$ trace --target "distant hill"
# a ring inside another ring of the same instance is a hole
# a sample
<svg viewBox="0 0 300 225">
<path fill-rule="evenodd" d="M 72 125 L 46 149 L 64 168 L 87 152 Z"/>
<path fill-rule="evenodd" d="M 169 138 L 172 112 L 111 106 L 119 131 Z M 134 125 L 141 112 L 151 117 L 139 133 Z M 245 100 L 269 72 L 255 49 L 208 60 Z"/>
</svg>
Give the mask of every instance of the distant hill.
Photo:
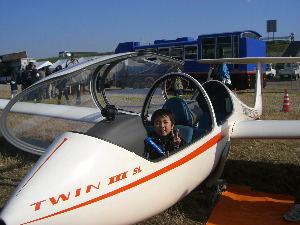
<svg viewBox="0 0 300 225">
<path fill-rule="evenodd" d="M 279 40 L 275 41 L 266 41 L 266 56 L 269 57 L 288 57 L 290 56 L 295 57 L 300 54 L 300 41 L 297 41 L 291 42 L 288 40 Z"/>
<path fill-rule="evenodd" d="M 277 41 L 267 41 L 266 44 L 266 51 L 267 53 L 274 52 L 284 52 L 286 48 L 287 48 L 290 43 L 290 41 L 286 41 L 281 40 Z"/>
<path fill-rule="evenodd" d="M 266 49 L 266 56 L 269 57 L 293 57 L 300 56 L 300 41 L 292 41 L 294 42 L 286 41 L 276 41 L 274 42 L 267 42 Z M 284 63 L 276 63 L 278 64 L 274 64 L 277 71 L 284 68 Z"/>
</svg>

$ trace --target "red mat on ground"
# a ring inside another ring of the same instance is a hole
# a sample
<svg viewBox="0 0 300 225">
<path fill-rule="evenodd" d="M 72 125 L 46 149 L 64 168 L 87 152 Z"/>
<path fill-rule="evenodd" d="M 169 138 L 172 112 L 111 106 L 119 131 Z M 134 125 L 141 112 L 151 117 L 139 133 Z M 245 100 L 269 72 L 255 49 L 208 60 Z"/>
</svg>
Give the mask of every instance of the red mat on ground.
<svg viewBox="0 0 300 225">
<path fill-rule="evenodd" d="M 256 192 L 246 190 L 242 190 L 228 187 L 227 191 L 223 192 L 210 217 L 206 224 L 209 225 L 248 225 L 258 224 L 263 225 L 292 224 L 283 219 L 283 215 L 289 211 L 294 204 L 294 196 L 290 196 L 279 194 L 272 194 L 268 193 Z M 300 224 L 300 222 L 292 223 L 293 224 Z"/>
</svg>

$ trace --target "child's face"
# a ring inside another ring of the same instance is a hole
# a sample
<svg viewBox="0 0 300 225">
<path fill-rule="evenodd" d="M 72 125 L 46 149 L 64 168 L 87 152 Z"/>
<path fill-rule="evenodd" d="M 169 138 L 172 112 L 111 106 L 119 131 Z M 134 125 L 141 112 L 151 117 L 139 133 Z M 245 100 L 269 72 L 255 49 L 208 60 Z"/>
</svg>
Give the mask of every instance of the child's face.
<svg viewBox="0 0 300 225">
<path fill-rule="evenodd" d="M 159 136 L 164 137 L 168 135 L 170 133 L 174 126 L 171 121 L 169 117 L 167 116 L 162 116 L 154 119 L 154 130 Z"/>
</svg>

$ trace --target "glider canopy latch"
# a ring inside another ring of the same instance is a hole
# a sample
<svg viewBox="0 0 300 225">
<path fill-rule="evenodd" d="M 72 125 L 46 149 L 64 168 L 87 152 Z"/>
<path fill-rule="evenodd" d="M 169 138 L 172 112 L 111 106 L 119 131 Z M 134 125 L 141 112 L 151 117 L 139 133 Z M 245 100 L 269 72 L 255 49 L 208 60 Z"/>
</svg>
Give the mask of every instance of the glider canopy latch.
<svg viewBox="0 0 300 225">
<path fill-rule="evenodd" d="M 108 121 L 113 121 L 115 119 L 116 109 L 114 105 L 107 105 L 106 107 L 101 110 L 101 113 L 104 118 L 105 116 Z"/>
</svg>

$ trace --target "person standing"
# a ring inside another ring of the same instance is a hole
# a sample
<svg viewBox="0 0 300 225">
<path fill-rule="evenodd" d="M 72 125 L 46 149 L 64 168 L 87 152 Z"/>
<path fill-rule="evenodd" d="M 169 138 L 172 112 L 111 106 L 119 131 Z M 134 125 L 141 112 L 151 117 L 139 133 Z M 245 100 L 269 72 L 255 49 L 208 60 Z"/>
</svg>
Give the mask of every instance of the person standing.
<svg viewBox="0 0 300 225">
<path fill-rule="evenodd" d="M 39 78 L 38 76 L 39 80 L 40 80 L 46 77 L 46 69 L 44 66 L 39 72 Z"/>
<path fill-rule="evenodd" d="M 174 94 L 175 96 L 179 96 L 183 95 L 183 87 L 182 82 L 180 78 L 180 77 L 177 76 L 175 80 L 174 90 Z"/>
<path fill-rule="evenodd" d="M 210 65 L 210 68 L 208 74 L 207 81 L 211 80 L 212 78 L 211 77 L 214 67 L 214 65 Z"/>
<path fill-rule="evenodd" d="M 26 65 L 25 70 L 21 73 L 21 77 L 22 91 L 28 87 L 27 84 L 27 79 L 26 78 L 27 72 L 29 69 L 29 65 Z"/>
<path fill-rule="evenodd" d="M 59 92 L 58 97 L 58 104 L 61 105 L 61 98 L 64 93 L 67 103 L 68 104 L 70 104 L 68 95 L 68 91 L 66 85 L 67 80 L 65 79 L 62 80 L 57 82 L 59 83 L 56 85 L 56 89 L 57 88 Z"/>
<path fill-rule="evenodd" d="M 13 99 L 14 95 L 16 95 L 18 90 L 17 81 L 16 83 L 16 78 L 13 76 L 11 79 L 10 83 L 11 87 L 11 99 Z"/>
<path fill-rule="evenodd" d="M 21 85 L 22 83 L 22 73 L 27 69 L 23 68 L 19 70 L 19 73 L 16 79 L 18 85 Z M 23 88 L 22 89 L 23 91 Z"/>
<path fill-rule="evenodd" d="M 71 58 L 70 59 L 66 61 L 65 66 L 66 69 L 68 66 L 77 64 L 80 62 L 75 58 L 74 57 L 74 53 L 71 53 Z"/>
<path fill-rule="evenodd" d="M 52 98 L 56 98 L 58 93 L 58 89 L 56 87 L 57 81 L 55 81 L 52 83 L 51 92 Z M 62 70 L 62 66 L 60 65 L 59 65 L 54 69 L 53 73 L 55 73 L 61 70 Z"/>
<path fill-rule="evenodd" d="M 47 98 L 52 99 L 52 94 L 51 93 L 52 89 L 53 88 L 51 87 L 56 85 L 52 85 L 52 83 L 50 83 L 49 85 L 48 83 L 47 90 L 48 88 L 47 94 Z M 45 69 L 45 75 L 46 77 L 52 74 L 52 73 L 49 68 L 49 67 L 46 66 Z"/>
<path fill-rule="evenodd" d="M 26 70 L 22 76 L 22 85 L 26 87 L 24 89 L 29 87 L 33 84 L 38 81 L 39 75 L 38 71 L 35 68 L 35 66 L 33 62 L 30 62 L 26 68 Z M 39 95 L 37 91 L 32 91 L 34 92 L 29 93 L 27 99 L 25 99 L 31 101 L 35 100 L 34 101 L 38 99 Z"/>
<path fill-rule="evenodd" d="M 39 100 L 44 101 L 47 97 L 47 90 L 48 90 L 47 86 L 44 86 L 40 87 L 39 91 L 40 96 Z M 46 77 L 46 69 L 44 66 L 39 72 L 39 80 L 40 80 Z"/>
<path fill-rule="evenodd" d="M 28 65 L 28 70 L 25 71 L 26 75 L 26 79 L 27 87 L 31 86 L 33 84 L 38 81 L 39 77 L 39 73 L 38 72 L 35 68 L 35 66 L 33 62 L 30 62 Z"/>
<path fill-rule="evenodd" d="M 68 93 L 67 89 L 66 84 L 68 80 L 66 79 L 62 79 L 64 80 L 57 81 L 55 88 L 56 89 L 58 90 L 58 104 L 61 105 L 61 98 L 63 94 L 64 94 L 68 105 L 69 104 L 70 104 L 69 100 Z M 59 71 L 62 70 L 62 66 L 60 65 L 55 68 L 54 73 Z M 56 94 L 56 91 L 55 92 Z"/>
<path fill-rule="evenodd" d="M 219 77 L 220 81 L 224 83 L 225 84 L 231 85 L 230 75 L 227 67 L 225 63 L 223 63 L 220 68 L 218 73 L 219 75 Z"/>
<path fill-rule="evenodd" d="M 214 80 L 219 80 L 219 75 L 218 73 L 221 66 L 221 64 L 213 64 L 212 67 L 213 68 L 211 74 L 210 73 L 210 78 Z"/>
<path fill-rule="evenodd" d="M 291 37 L 290 35 L 291 39 L 291 42 L 294 42 L 294 37 L 295 33 L 291 33 Z"/>
</svg>

